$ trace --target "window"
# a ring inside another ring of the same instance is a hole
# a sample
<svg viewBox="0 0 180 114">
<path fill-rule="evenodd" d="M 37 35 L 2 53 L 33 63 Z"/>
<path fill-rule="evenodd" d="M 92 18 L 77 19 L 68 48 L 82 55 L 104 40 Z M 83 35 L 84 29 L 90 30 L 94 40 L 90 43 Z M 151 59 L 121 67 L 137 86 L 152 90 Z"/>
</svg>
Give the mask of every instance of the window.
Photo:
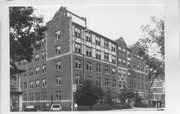
<svg viewBox="0 0 180 114">
<path fill-rule="evenodd" d="M 80 75 L 76 75 L 75 79 L 76 77 L 76 82 L 75 80 L 76 84 L 81 84 L 81 76 Z"/>
<path fill-rule="evenodd" d="M 116 79 L 112 79 L 112 87 L 116 87 Z"/>
<path fill-rule="evenodd" d="M 33 93 L 30 93 L 29 96 L 29 100 L 32 101 L 33 101 Z"/>
<path fill-rule="evenodd" d="M 43 92 L 43 96 L 42 100 L 47 100 L 47 92 Z"/>
<path fill-rule="evenodd" d="M 141 66 L 140 70 L 143 71 L 144 71 L 144 65 L 141 65 Z"/>
<path fill-rule="evenodd" d="M 100 47 L 100 38 L 98 37 L 96 37 L 96 45 L 99 45 Z"/>
<path fill-rule="evenodd" d="M 91 76 L 87 76 L 86 79 L 89 83 L 90 82 L 92 81 L 92 77 Z"/>
<path fill-rule="evenodd" d="M 96 72 L 101 72 L 101 64 L 97 63 L 96 66 Z"/>
<path fill-rule="evenodd" d="M 56 84 L 57 86 L 61 85 L 61 76 L 56 76 Z"/>
<path fill-rule="evenodd" d="M 55 34 L 56 40 L 60 39 L 60 30 L 59 30 L 58 31 L 57 30 Z"/>
<path fill-rule="evenodd" d="M 75 68 L 80 69 L 81 69 L 81 60 L 79 59 L 75 59 Z"/>
<path fill-rule="evenodd" d="M 39 73 L 39 67 L 36 67 L 35 70 L 36 75 L 40 74 Z"/>
<path fill-rule="evenodd" d="M 121 64 L 122 60 L 123 59 L 119 58 L 118 59 L 119 64 Z"/>
<path fill-rule="evenodd" d="M 88 47 L 86 47 L 86 55 L 90 57 L 92 56 L 92 48 Z"/>
<path fill-rule="evenodd" d="M 24 76 L 25 77 L 27 77 L 27 73 L 25 71 Z"/>
<path fill-rule="evenodd" d="M 107 66 L 105 66 L 105 74 L 108 74 L 109 72 L 109 67 Z"/>
<path fill-rule="evenodd" d="M 41 42 L 42 46 L 44 46 L 46 42 L 46 39 L 44 37 Z"/>
<path fill-rule="evenodd" d="M 141 80 L 144 80 L 144 75 L 142 73 L 141 78 Z"/>
<path fill-rule="evenodd" d="M 140 83 L 138 81 L 137 85 L 137 89 L 140 89 Z"/>
<path fill-rule="evenodd" d="M 27 101 L 27 94 L 24 94 L 24 96 L 23 100 L 26 101 Z"/>
<path fill-rule="evenodd" d="M 133 85 L 135 89 L 137 87 L 136 84 L 135 80 L 134 82 L 134 85 Z"/>
<path fill-rule="evenodd" d="M 147 83 L 145 89 L 148 90 L 148 85 Z"/>
<path fill-rule="evenodd" d="M 144 83 L 141 83 L 141 88 L 143 91 L 144 87 Z"/>
<path fill-rule="evenodd" d="M 81 34 L 80 29 L 76 28 L 74 29 L 75 35 L 74 33 L 75 37 L 81 38 Z"/>
<path fill-rule="evenodd" d="M 109 86 L 109 79 L 105 78 L 105 86 Z"/>
<path fill-rule="evenodd" d="M 120 79 L 118 82 L 118 87 L 121 88 L 122 88 L 122 83 Z"/>
<path fill-rule="evenodd" d="M 124 80 L 123 82 L 123 88 L 127 87 L 126 86 L 126 82 Z"/>
<path fill-rule="evenodd" d="M 126 60 L 123 60 L 123 65 L 126 65 Z"/>
<path fill-rule="evenodd" d="M 91 71 L 92 70 L 92 66 L 91 62 L 87 61 L 86 67 L 86 71 L 87 70 Z"/>
<path fill-rule="evenodd" d="M 105 61 L 109 61 L 109 54 L 108 53 L 104 53 L 104 57 Z"/>
<path fill-rule="evenodd" d="M 61 100 L 61 91 L 56 91 L 56 100 Z"/>
<path fill-rule="evenodd" d="M 97 59 L 101 59 L 101 51 L 100 50 L 96 50 L 96 57 Z"/>
<path fill-rule="evenodd" d="M 42 81 L 42 87 L 46 87 L 47 85 L 47 81 L 45 77 Z"/>
<path fill-rule="evenodd" d="M 35 62 L 38 62 L 39 60 L 39 54 L 35 54 Z"/>
<path fill-rule="evenodd" d="M 112 56 L 112 63 L 115 64 L 116 64 L 116 61 L 115 56 Z"/>
<path fill-rule="evenodd" d="M 56 55 L 59 55 L 60 53 L 60 46 L 56 46 L 55 49 Z"/>
<path fill-rule="evenodd" d="M 36 100 L 40 100 L 40 93 L 38 91 L 36 94 Z"/>
<path fill-rule="evenodd" d="M 57 61 L 56 64 L 56 70 L 60 70 L 61 68 L 61 61 Z"/>
<path fill-rule="evenodd" d="M 33 68 L 29 68 L 29 76 L 32 76 L 33 74 Z"/>
<path fill-rule="evenodd" d="M 29 84 L 29 88 L 32 89 L 33 87 L 33 81 L 30 81 Z"/>
<path fill-rule="evenodd" d="M 24 84 L 24 89 L 27 89 L 27 82 L 24 82 L 23 86 Z"/>
<path fill-rule="evenodd" d="M 120 47 L 117 48 L 121 51 L 123 49 Z"/>
<path fill-rule="evenodd" d="M 46 73 L 46 65 L 43 65 L 42 68 L 42 72 L 43 74 Z"/>
<path fill-rule="evenodd" d="M 96 85 L 99 86 L 101 86 L 101 78 L 99 77 L 97 77 L 96 81 Z"/>
<path fill-rule="evenodd" d="M 46 52 L 44 50 L 42 53 L 42 60 L 45 60 L 46 58 Z"/>
<path fill-rule="evenodd" d="M 145 76 L 145 80 L 148 81 L 148 76 Z"/>
<path fill-rule="evenodd" d="M 81 45 L 77 43 L 75 43 L 75 52 L 81 54 Z"/>
<path fill-rule="evenodd" d="M 40 86 L 40 81 L 38 80 L 36 80 L 36 86 L 34 87 L 39 88 Z"/>
<path fill-rule="evenodd" d="M 114 52 L 116 52 L 116 48 L 115 44 L 112 44 L 111 50 Z"/>
<path fill-rule="evenodd" d="M 91 40 L 91 35 L 88 33 L 86 33 L 86 41 L 91 42 L 92 38 Z"/>
<path fill-rule="evenodd" d="M 128 61 L 127 60 L 128 68 L 131 68 L 131 63 L 132 62 Z"/>
<path fill-rule="evenodd" d="M 41 46 L 40 41 L 36 41 L 35 44 L 35 48 L 40 49 Z"/>
<path fill-rule="evenodd" d="M 108 42 L 107 40 L 104 40 L 104 47 L 108 49 L 108 45 L 109 47 Z"/>
<path fill-rule="evenodd" d="M 112 75 L 116 75 L 116 69 L 114 68 L 112 68 Z"/>
<path fill-rule="evenodd" d="M 123 52 L 126 53 L 126 51 L 127 50 L 123 49 Z"/>
</svg>

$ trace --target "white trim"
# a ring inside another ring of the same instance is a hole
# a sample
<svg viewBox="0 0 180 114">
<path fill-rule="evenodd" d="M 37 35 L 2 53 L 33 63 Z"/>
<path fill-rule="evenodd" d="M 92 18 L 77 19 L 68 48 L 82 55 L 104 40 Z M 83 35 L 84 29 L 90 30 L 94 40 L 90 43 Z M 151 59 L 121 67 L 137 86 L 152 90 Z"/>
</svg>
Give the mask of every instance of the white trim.
<svg viewBox="0 0 180 114">
<path fill-rule="evenodd" d="M 148 75 L 148 73 L 137 70 L 133 70 L 139 73 L 142 73 Z"/>
<path fill-rule="evenodd" d="M 47 58 L 47 62 L 48 61 L 61 57 L 71 54 L 71 52 L 69 52 L 56 56 L 49 58 Z"/>
<path fill-rule="evenodd" d="M 89 57 L 85 56 L 85 58 L 91 59 L 97 61 L 109 64 L 114 66 L 118 66 L 117 65 L 109 62 L 104 62 L 106 61 L 101 60 L 91 57 Z M 81 56 L 82 58 L 83 55 L 75 53 L 74 51 L 73 53 L 74 55 Z M 127 69 L 126 68 L 126 70 L 127 70 Z"/>
</svg>

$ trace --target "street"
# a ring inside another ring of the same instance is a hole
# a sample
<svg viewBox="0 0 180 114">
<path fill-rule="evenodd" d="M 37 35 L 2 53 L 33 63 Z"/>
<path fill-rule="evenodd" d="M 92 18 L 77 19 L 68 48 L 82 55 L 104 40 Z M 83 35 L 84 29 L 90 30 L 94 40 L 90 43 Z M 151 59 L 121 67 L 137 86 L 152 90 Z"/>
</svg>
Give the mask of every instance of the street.
<svg viewBox="0 0 180 114">
<path fill-rule="evenodd" d="M 109 110 L 112 111 L 164 111 L 164 109 L 162 108 L 139 108 L 135 107 L 131 109 L 121 109 Z"/>
</svg>

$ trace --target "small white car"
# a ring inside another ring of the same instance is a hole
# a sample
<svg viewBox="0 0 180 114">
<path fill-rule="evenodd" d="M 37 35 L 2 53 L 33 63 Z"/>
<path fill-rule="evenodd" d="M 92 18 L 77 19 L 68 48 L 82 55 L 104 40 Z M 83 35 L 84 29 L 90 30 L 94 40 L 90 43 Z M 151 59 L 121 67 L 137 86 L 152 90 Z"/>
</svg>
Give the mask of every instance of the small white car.
<svg viewBox="0 0 180 114">
<path fill-rule="evenodd" d="M 59 104 L 52 104 L 51 107 L 51 109 L 49 110 L 54 111 L 61 111 L 62 109 L 61 105 Z"/>
</svg>

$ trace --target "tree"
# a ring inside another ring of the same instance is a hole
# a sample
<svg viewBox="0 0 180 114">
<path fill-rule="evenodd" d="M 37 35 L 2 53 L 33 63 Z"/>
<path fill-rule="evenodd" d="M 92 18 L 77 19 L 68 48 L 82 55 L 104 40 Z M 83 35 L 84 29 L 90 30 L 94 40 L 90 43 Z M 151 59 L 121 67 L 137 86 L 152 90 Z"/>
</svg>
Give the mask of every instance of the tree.
<svg viewBox="0 0 180 114">
<path fill-rule="evenodd" d="M 38 17 L 33 14 L 34 12 L 34 11 L 33 7 L 11 7 L 9 8 L 10 14 L 10 34 L 9 32 L 10 40 L 10 74 L 15 74 L 24 70 L 18 69 L 18 68 L 15 63 L 23 60 L 27 60 L 29 62 L 31 61 L 33 53 L 33 47 L 35 46 L 35 42 L 42 39 L 44 36 L 44 32 L 46 29 L 46 27 L 42 25 L 43 21 L 43 17 Z"/>
<path fill-rule="evenodd" d="M 122 103 L 126 103 L 126 100 L 129 100 L 134 98 L 135 97 L 135 93 L 131 90 L 126 88 L 123 88 L 119 96 L 120 99 Z"/>
<path fill-rule="evenodd" d="M 165 53 L 164 48 L 165 50 L 164 41 L 164 20 L 156 18 L 157 17 L 151 17 L 151 20 L 152 24 L 150 25 L 142 25 L 141 27 L 143 34 L 142 38 L 139 41 L 141 45 L 141 48 L 139 48 L 139 55 L 144 57 L 145 62 L 147 66 L 148 64 L 149 70 L 149 82 L 150 80 L 149 89 L 149 94 L 151 89 L 153 82 L 154 84 L 155 79 L 159 78 L 163 80 L 165 79 L 165 68 L 164 55 Z"/>
<path fill-rule="evenodd" d="M 151 17 L 152 24 L 150 25 L 142 25 L 141 28 L 143 32 L 143 36 L 142 37 L 139 41 L 141 46 L 139 49 L 139 55 L 143 57 L 150 70 L 149 71 L 149 78 L 150 82 L 149 91 L 155 79 L 158 78 L 164 79 L 164 73 L 165 75 L 164 67 L 165 69 L 164 56 L 164 24 L 164 20 L 156 18 L 157 17 Z"/>
<path fill-rule="evenodd" d="M 152 24 L 148 25 L 150 24 L 146 25 L 142 25 L 140 28 L 142 29 L 143 35 L 141 39 L 140 40 L 141 44 L 147 53 L 148 52 L 149 52 L 151 47 L 155 46 L 156 44 L 158 49 L 159 47 L 159 50 L 157 50 L 157 54 L 158 52 L 163 58 L 164 59 L 165 50 L 163 49 L 165 49 L 164 40 L 164 20 L 157 18 L 154 16 L 150 18 L 152 19 L 151 20 Z"/>
<path fill-rule="evenodd" d="M 102 88 L 96 85 L 91 82 L 87 81 L 85 81 L 78 89 L 75 95 L 75 102 L 79 105 L 85 106 L 89 106 L 91 107 L 96 104 L 99 100 L 103 98 L 104 94 L 104 92 Z"/>
</svg>

